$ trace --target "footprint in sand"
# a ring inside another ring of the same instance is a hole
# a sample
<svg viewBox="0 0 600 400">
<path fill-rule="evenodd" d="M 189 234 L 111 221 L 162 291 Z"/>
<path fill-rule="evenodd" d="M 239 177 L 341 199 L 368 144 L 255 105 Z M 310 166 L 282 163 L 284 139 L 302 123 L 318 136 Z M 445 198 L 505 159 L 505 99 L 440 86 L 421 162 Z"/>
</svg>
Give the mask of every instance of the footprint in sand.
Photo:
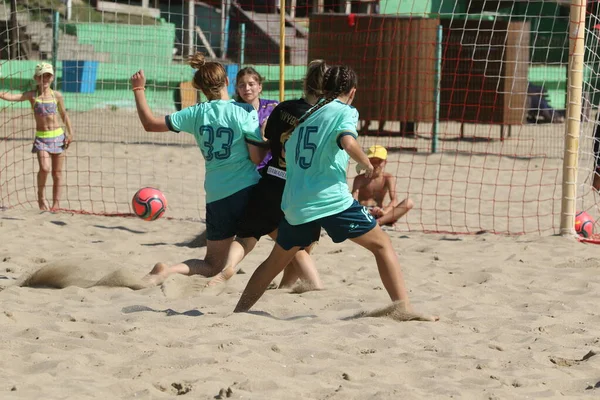
<svg viewBox="0 0 600 400">
<path fill-rule="evenodd" d="M 399 322 L 416 321 L 430 321 L 430 322 L 439 320 L 439 317 L 427 316 L 413 312 L 407 311 L 404 302 L 400 301 L 397 301 L 388 306 L 367 312 L 365 310 L 354 315 L 343 319 L 346 320 L 369 317 L 382 318 L 389 318 Z"/>
<path fill-rule="evenodd" d="M 486 272 L 468 272 L 466 273 L 451 273 L 447 280 L 449 284 L 459 287 L 465 287 L 484 284 L 485 283 L 492 279 L 492 275 Z"/>
</svg>

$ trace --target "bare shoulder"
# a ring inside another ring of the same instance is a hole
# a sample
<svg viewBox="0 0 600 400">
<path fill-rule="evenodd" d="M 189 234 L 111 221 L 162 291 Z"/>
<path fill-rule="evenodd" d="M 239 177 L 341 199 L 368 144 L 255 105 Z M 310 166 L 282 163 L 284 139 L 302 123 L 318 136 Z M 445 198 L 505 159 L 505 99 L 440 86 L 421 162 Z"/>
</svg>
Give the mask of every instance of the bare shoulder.
<svg viewBox="0 0 600 400">
<path fill-rule="evenodd" d="M 54 91 L 54 94 L 57 99 L 64 99 L 64 97 L 62 93 L 58 91 Z"/>
</svg>

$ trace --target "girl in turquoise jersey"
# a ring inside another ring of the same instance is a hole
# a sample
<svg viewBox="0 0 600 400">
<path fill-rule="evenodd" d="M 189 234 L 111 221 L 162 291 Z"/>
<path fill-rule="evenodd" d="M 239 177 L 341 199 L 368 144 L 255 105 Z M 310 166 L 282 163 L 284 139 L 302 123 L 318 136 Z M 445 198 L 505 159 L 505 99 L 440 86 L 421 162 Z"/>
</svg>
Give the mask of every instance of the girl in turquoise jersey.
<svg viewBox="0 0 600 400">
<path fill-rule="evenodd" d="M 324 60 L 314 60 L 309 63 L 303 86 L 304 95 L 302 99 L 285 101 L 277 105 L 269 117 L 265 131 L 265 136 L 268 140 L 272 156 L 260 171 L 261 178 L 258 184 L 254 187 L 244 216 L 241 221 L 236 235 L 236 239 L 231 245 L 225 268 L 207 284 L 210 286 L 217 285 L 233 277 L 238 270 L 238 265 L 254 248 L 262 236 L 267 235 L 276 240 L 277 235 L 277 229 L 284 216 L 281 206 L 283 193 L 285 187 L 286 163 L 283 151 L 283 147 L 296 123 L 322 96 L 321 90 L 324 75 L 328 67 Z M 284 271 L 279 288 L 291 288 L 299 277 L 302 281 L 304 289 L 322 289 L 322 284 L 314 263 L 309 254 L 311 246 L 296 253 L 292 262 Z"/>
<path fill-rule="evenodd" d="M 187 275 L 198 274 L 209 277 L 218 274 L 223 268 L 229 247 L 232 242 L 249 197 L 250 190 L 258 181 L 260 177 L 255 167 L 264 158 L 266 151 L 259 125 L 257 112 L 250 106 L 229 99 L 227 88 L 229 81 L 223 65 L 217 62 L 205 61 L 203 53 L 198 53 L 190 58 L 190 65 L 197 70 L 194 76 L 193 85 L 204 93 L 208 100 L 177 112 L 160 118 L 154 117 L 147 103 L 144 92 L 146 80 L 142 70 L 132 76 L 131 80 L 135 97 L 138 115 L 147 132 L 184 131 L 193 135 L 204 157 L 206 173 L 205 177 L 207 242 L 207 251 L 204 260 L 194 259 L 168 267 L 165 263 L 157 263 L 147 277 L 149 284 L 161 284 L 172 272 Z"/>
<path fill-rule="evenodd" d="M 381 279 L 392 301 L 401 301 L 407 312 L 412 312 L 399 262 L 389 237 L 378 225 L 367 209 L 354 200 L 347 185 L 346 170 L 350 156 L 366 171 L 365 176 L 371 176 L 374 168 L 356 140 L 357 132 L 358 112 L 350 105 L 356 93 L 357 79 L 355 72 L 348 66 L 333 66 L 325 73 L 323 88 L 326 98 L 309 110 L 299 121 L 290 138 L 285 144 L 287 168 L 287 176 L 282 203 L 285 218 L 280 223 L 276 244 L 268 258 L 257 268 L 247 285 L 234 311 L 239 312 L 248 311 L 264 293 L 269 284 L 284 268 L 299 250 L 309 245 L 319 237 L 321 228 L 325 229 L 334 242 L 339 243 L 349 238 L 374 254 Z M 415 316 L 416 319 L 435 320 L 436 317 Z"/>
</svg>

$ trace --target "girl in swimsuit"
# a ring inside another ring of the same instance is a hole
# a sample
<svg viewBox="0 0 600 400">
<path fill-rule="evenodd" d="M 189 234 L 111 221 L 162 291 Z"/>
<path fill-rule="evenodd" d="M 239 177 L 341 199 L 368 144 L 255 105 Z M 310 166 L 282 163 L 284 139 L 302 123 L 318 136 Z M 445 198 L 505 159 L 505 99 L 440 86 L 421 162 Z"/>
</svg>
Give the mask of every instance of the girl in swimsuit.
<svg viewBox="0 0 600 400">
<path fill-rule="evenodd" d="M 59 204 L 61 195 L 63 175 L 64 153 L 73 139 L 71 123 L 65 109 L 63 95 L 57 91 L 53 91 L 50 87 L 54 77 L 53 66 L 47 63 L 41 63 L 36 66 L 34 76 L 36 83 L 36 90 L 17 94 L 11 94 L 7 92 L 0 93 L 0 99 L 17 102 L 29 101 L 32 107 L 36 124 L 36 134 L 32 150 L 37 156 L 40 169 L 37 175 L 37 194 L 39 209 L 44 210 L 56 210 L 60 208 Z M 47 178 L 51 171 L 53 182 L 53 198 L 52 207 L 49 208 L 45 196 L 45 189 Z M 58 115 L 59 113 L 66 129 L 66 135 L 59 123 Z"/>
</svg>

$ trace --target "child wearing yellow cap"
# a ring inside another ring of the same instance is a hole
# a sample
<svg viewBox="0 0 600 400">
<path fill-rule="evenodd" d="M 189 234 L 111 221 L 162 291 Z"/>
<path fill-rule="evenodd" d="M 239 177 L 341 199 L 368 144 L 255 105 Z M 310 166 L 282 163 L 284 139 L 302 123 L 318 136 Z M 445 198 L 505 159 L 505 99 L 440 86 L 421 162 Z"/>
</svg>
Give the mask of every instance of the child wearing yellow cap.
<svg viewBox="0 0 600 400">
<path fill-rule="evenodd" d="M 33 114 L 36 124 L 36 134 L 32 148 L 32 152 L 37 154 L 39 169 L 37 176 L 37 197 L 40 210 L 54 210 L 59 209 L 63 182 L 63 176 L 62 172 L 64 160 L 64 152 L 73 140 L 73 132 L 70 120 L 67 114 L 62 94 L 51 89 L 51 85 L 54 79 L 54 70 L 51 64 L 43 62 L 36 66 L 33 78 L 36 83 L 36 89 L 18 94 L 13 94 L 6 92 L 0 92 L 0 99 L 15 102 L 29 101 L 33 110 Z M 51 172 L 53 177 L 52 206 L 50 207 L 46 200 L 45 193 L 46 181 Z M 66 129 L 66 133 L 60 124 L 59 115 Z"/>
<path fill-rule="evenodd" d="M 379 225 L 384 225 L 393 226 L 395 222 L 407 213 L 413 208 L 413 202 L 409 197 L 399 202 L 396 192 L 396 180 L 394 176 L 388 173 L 384 172 L 387 161 L 387 150 L 384 146 L 378 145 L 373 145 L 368 150 L 367 155 L 374 168 L 373 175 L 367 178 L 364 174 L 359 174 L 353 182 L 352 195 L 360 204 L 367 207 L 372 215 L 376 218 Z M 385 196 L 389 195 L 389 203 L 384 206 Z"/>
</svg>

